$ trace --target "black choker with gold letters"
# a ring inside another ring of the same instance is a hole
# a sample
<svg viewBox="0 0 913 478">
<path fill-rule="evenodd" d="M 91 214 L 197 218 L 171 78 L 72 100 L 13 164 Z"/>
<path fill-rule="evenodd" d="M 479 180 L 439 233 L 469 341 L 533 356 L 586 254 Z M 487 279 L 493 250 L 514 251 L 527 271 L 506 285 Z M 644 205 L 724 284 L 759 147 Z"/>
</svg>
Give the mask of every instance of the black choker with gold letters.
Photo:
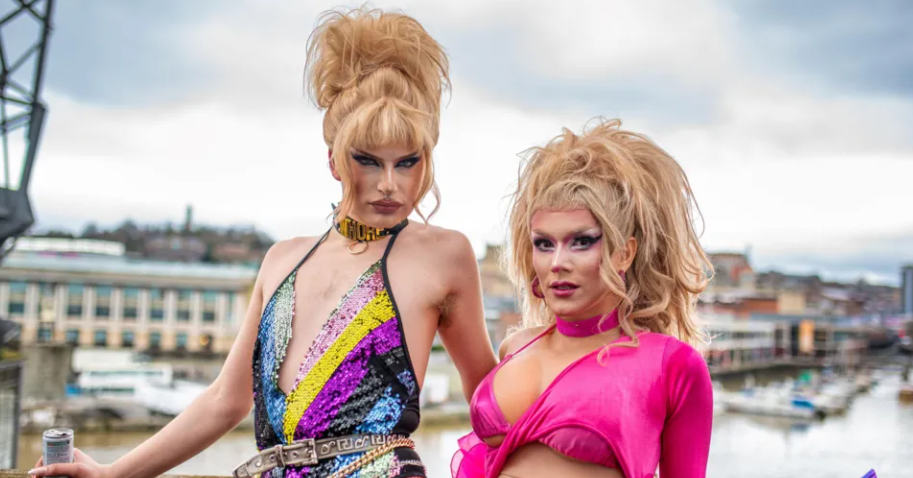
<svg viewBox="0 0 913 478">
<path fill-rule="evenodd" d="M 347 216 L 342 220 L 334 224 L 336 231 L 343 236 L 353 241 L 349 248 L 349 252 L 353 254 L 359 254 L 365 251 L 369 242 L 376 241 L 397 233 L 403 229 L 408 223 L 408 219 L 405 219 L 400 223 L 390 228 L 379 228 L 366 225 Z M 356 244 L 364 244 L 364 248 L 352 250 Z"/>
</svg>

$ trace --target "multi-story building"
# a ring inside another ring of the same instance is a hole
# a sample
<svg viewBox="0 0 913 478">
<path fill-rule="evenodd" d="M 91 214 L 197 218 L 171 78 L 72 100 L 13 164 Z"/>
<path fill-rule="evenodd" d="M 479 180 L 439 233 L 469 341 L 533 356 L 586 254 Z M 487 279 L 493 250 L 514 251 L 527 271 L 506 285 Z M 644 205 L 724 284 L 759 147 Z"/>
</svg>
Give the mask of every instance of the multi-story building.
<svg viewBox="0 0 913 478">
<path fill-rule="evenodd" d="M 126 257 L 118 244 L 100 241 L 43 239 L 40 245 L 21 238 L 22 244 L 6 258 L 0 271 L 0 314 L 22 325 L 20 339 L 24 345 L 37 342 L 68 343 L 77 346 L 131 349 L 139 351 L 162 352 L 181 351 L 223 354 L 229 350 L 245 313 L 257 270 L 244 266 L 166 262 Z"/>
<path fill-rule="evenodd" d="M 748 255 L 743 253 L 710 253 L 708 256 L 714 268 L 714 278 L 710 288 L 723 290 L 735 288 L 738 289 L 753 289 L 755 286 L 755 275 L 750 263 Z"/>
<path fill-rule="evenodd" d="M 506 337 L 511 328 L 519 324 L 520 316 L 514 286 L 503 270 L 503 255 L 507 249 L 503 246 L 488 244 L 486 248 L 485 256 L 479 261 L 479 266 L 484 302 L 486 324 L 493 347 L 497 350 L 500 344 Z"/>
<path fill-rule="evenodd" d="M 711 342 L 704 352 L 705 357 L 712 372 L 742 371 L 757 367 L 763 367 L 778 363 L 779 361 L 788 359 L 790 347 L 789 323 L 783 322 L 761 322 L 741 319 L 728 315 L 715 314 L 710 316 L 705 325 L 707 332 L 710 336 Z"/>
</svg>

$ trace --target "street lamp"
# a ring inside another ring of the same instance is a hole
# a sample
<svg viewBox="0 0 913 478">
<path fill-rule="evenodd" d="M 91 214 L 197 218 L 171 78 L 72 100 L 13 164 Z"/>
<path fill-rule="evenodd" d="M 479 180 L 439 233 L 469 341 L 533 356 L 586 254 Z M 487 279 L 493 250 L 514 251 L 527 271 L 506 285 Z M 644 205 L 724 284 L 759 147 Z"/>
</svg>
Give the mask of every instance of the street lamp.
<svg viewBox="0 0 913 478">
<path fill-rule="evenodd" d="M 3 158 L 2 173 L 0 177 L 0 260 L 13 248 L 16 238 L 27 230 L 35 222 L 28 196 L 28 187 L 42 131 L 46 109 L 40 98 L 51 18 L 54 0 L 15 0 L 5 11 L 0 10 L 0 93 L 0 146 Z M 33 32 L 34 42 L 20 51 L 10 51 L 12 46 L 18 44 L 22 32 Z M 23 133 L 22 137 L 13 137 L 17 133 Z"/>
</svg>

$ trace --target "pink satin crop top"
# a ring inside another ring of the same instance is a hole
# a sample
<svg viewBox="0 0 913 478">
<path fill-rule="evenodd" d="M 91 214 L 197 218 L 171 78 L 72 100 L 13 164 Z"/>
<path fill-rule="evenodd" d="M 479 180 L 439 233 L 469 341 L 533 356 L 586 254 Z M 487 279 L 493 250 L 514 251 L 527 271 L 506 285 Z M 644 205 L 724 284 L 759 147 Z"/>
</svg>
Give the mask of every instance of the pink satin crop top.
<svg viewBox="0 0 913 478">
<path fill-rule="evenodd" d="M 541 443 L 570 458 L 620 470 L 626 478 L 642 478 L 653 477 L 658 465 L 662 478 L 704 478 L 706 469 L 712 420 L 712 388 L 707 367 L 700 353 L 688 345 L 669 336 L 652 333 L 639 333 L 640 344 L 637 348 L 613 346 L 601 365 L 597 359 L 600 348 L 582 357 L 565 368 L 513 425 L 507 422 L 495 398 L 493 386 L 494 376 L 504 363 L 553 330 L 554 325 L 516 352 L 508 355 L 479 385 L 471 401 L 470 417 L 473 433 L 460 439 L 460 449 L 454 457 L 452 471 L 454 478 L 496 478 L 511 452 L 524 445 L 535 442 Z M 481 439 L 504 435 L 502 445 L 495 447 L 488 445 Z M 626 336 L 619 341 L 631 341 Z"/>
</svg>

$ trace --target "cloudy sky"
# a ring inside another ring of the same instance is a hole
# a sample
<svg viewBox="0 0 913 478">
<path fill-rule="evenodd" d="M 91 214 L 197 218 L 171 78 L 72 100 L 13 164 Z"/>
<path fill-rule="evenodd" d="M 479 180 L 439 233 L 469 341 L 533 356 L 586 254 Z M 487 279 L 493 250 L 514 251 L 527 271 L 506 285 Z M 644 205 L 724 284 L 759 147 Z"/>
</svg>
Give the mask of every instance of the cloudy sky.
<svg viewBox="0 0 913 478">
<path fill-rule="evenodd" d="M 433 223 L 466 232 L 481 255 L 485 243 L 503 241 L 507 194 L 516 178 L 519 151 L 546 141 L 564 126 L 579 130 L 589 117 L 622 117 L 628 128 L 647 133 L 681 162 L 690 177 L 705 218 L 704 245 L 710 250 L 749 250 L 756 268 L 821 273 L 826 277 L 897 282 L 900 264 L 913 261 L 913 35 L 913 3 L 902 1 L 819 0 L 798 2 L 779 0 L 578 1 L 402 0 L 374 2 L 377 7 L 401 9 L 419 20 L 450 52 L 454 88 L 442 116 L 442 134 L 436 157 L 444 203 Z M 277 238 L 323 232 L 330 203 L 339 198 L 339 187 L 328 174 L 319 114 L 303 95 L 302 76 L 306 40 L 320 11 L 340 5 L 339 1 L 151 0 L 124 2 L 58 1 L 44 93 L 50 112 L 30 189 L 39 227 L 81 228 L 88 220 L 110 226 L 128 217 L 140 222 L 180 221 L 186 204 L 193 204 L 197 221 L 217 225 L 254 224 Z"/>
</svg>

